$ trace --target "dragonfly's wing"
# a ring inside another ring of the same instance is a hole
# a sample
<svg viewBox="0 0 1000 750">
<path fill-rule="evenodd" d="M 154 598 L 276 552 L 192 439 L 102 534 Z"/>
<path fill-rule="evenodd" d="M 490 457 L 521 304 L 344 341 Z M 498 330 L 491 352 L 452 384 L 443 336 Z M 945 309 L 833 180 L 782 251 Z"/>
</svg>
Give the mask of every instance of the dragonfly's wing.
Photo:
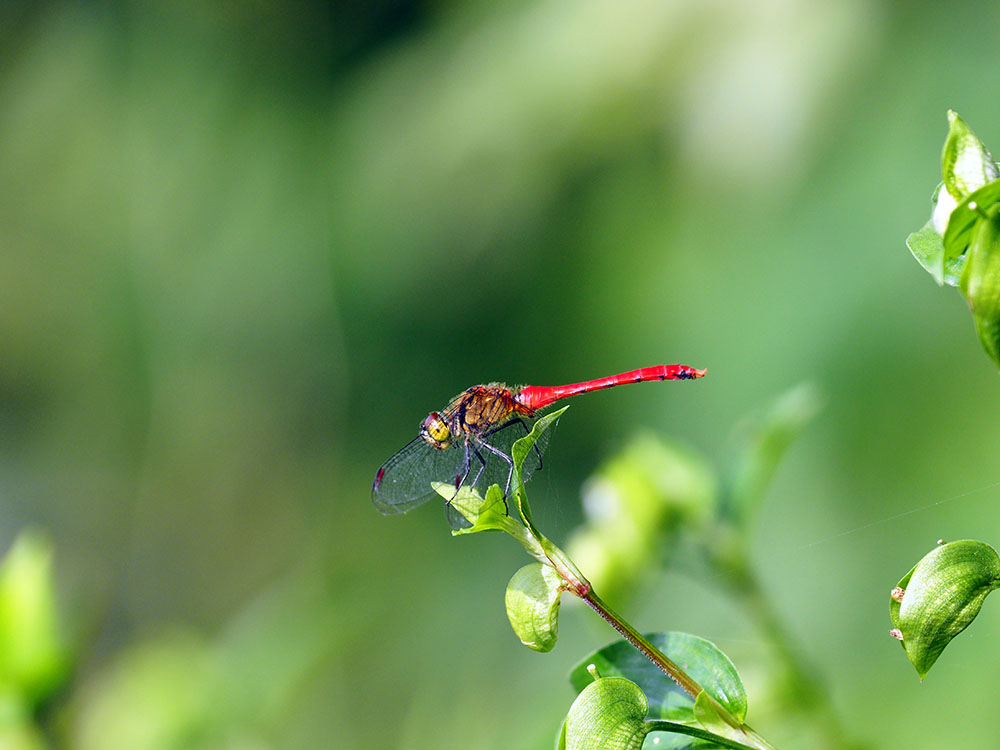
<svg viewBox="0 0 1000 750">
<path fill-rule="evenodd" d="M 404 513 L 440 495 L 431 487 L 434 481 L 453 485 L 462 474 L 464 459 L 464 445 L 460 440 L 445 450 L 437 449 L 418 437 L 402 448 L 382 465 L 376 474 L 372 487 L 372 500 L 377 510 L 386 515 Z"/>
</svg>

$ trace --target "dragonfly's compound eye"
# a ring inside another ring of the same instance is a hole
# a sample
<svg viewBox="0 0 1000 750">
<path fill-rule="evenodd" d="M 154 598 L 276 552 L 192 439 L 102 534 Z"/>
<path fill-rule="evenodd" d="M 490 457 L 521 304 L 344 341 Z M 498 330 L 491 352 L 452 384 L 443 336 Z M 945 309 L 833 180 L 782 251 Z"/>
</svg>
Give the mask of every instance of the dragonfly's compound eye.
<svg viewBox="0 0 1000 750">
<path fill-rule="evenodd" d="M 420 436 L 428 443 L 434 447 L 442 450 L 448 448 L 450 445 L 452 434 L 447 424 L 440 416 L 437 412 L 433 412 L 422 422 L 420 430 Z"/>
</svg>

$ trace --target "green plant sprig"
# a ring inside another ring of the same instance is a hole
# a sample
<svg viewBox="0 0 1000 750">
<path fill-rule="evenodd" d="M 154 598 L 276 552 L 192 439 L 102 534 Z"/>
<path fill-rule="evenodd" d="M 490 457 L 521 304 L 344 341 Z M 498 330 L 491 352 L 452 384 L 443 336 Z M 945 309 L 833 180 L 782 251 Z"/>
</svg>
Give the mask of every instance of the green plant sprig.
<svg viewBox="0 0 1000 750">
<path fill-rule="evenodd" d="M 743 715 L 737 715 L 727 707 L 733 702 L 723 689 L 711 684 L 711 692 L 603 601 L 572 559 L 539 531 L 532 519 L 520 469 L 535 443 L 569 407 L 564 407 L 537 420 L 530 434 L 512 445 L 516 517 L 510 515 L 499 486 L 490 486 L 484 498 L 466 487 L 454 496 L 454 487 L 438 483 L 434 488 L 468 520 L 469 527 L 452 531 L 455 536 L 490 531 L 502 531 L 517 539 L 536 562 L 518 570 L 509 583 L 506 598 L 508 616 L 515 633 L 527 647 L 544 652 L 552 649 L 557 638 L 559 602 L 563 591 L 579 597 L 678 687 L 693 704 L 685 728 L 696 728 L 698 733 L 682 732 L 727 747 L 773 750 L 771 746 L 745 723 Z M 621 721 L 608 721 L 609 713 L 619 698 L 603 699 L 604 691 L 582 691 L 570 711 L 560 743 L 570 750 L 586 747 L 639 748 L 645 735 L 652 731 L 676 731 L 676 721 L 645 721 L 646 708 L 622 715 Z M 745 695 L 737 674 L 738 691 L 745 714 Z M 641 688 L 623 677 L 615 677 L 632 685 L 642 694 Z M 609 678 L 598 678 L 593 685 L 604 684 Z M 706 676 L 714 674 L 714 669 L 706 669 Z"/>
</svg>

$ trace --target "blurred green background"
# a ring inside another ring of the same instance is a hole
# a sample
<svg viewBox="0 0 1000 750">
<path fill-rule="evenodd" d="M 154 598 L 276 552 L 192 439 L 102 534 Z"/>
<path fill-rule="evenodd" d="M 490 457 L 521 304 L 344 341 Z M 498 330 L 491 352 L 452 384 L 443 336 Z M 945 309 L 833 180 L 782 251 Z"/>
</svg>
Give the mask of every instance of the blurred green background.
<svg viewBox="0 0 1000 750">
<path fill-rule="evenodd" d="M 674 361 L 710 369 L 704 381 L 644 385 L 578 398 L 561 422 L 531 496 L 542 529 L 562 541 L 580 521 L 580 484 L 638 428 L 675 436 L 724 466 L 738 422 L 799 381 L 816 382 L 827 406 L 786 458 L 755 528 L 754 557 L 779 613 L 825 681 L 849 734 L 876 747 L 990 746 L 1000 729 L 994 706 L 1000 623 L 992 602 L 922 684 L 888 633 L 888 590 L 940 537 L 1000 541 L 999 384 L 959 294 L 937 288 L 902 244 L 928 218 L 950 106 L 990 145 L 1000 144 L 996 5 L 801 0 L 564 2 L 267 1 L 4 2 L 0 11 L 0 540 L 5 550 L 24 527 L 44 530 L 52 541 L 61 620 L 73 659 L 71 678 L 40 715 L 51 745 L 78 748 L 548 748 L 572 699 L 567 669 L 614 634 L 588 610 L 565 608 L 558 647 L 544 656 L 519 646 L 503 614 L 503 587 L 525 555 L 499 534 L 452 539 L 438 507 L 385 519 L 370 506 L 370 482 L 378 464 L 414 435 L 420 419 L 467 385 L 494 380 L 549 386 Z M 764 690 L 770 644 L 712 583 L 672 567 L 625 612 L 639 628 L 685 630 L 713 640 L 737 663 L 748 685 L 751 724 L 780 748 L 810 747 Z"/>
</svg>

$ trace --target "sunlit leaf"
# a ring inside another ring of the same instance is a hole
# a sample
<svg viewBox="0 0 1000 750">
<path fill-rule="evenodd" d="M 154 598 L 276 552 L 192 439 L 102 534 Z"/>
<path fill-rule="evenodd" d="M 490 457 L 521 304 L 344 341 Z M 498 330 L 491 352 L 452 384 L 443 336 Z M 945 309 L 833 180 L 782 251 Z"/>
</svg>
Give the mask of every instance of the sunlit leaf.
<svg viewBox="0 0 1000 750">
<path fill-rule="evenodd" d="M 942 237 L 936 229 L 933 220 L 929 220 L 921 229 L 909 235 L 906 240 L 907 246 L 915 258 L 925 270 L 932 274 L 939 285 L 956 286 L 965 259 L 962 255 L 944 260 L 944 246 Z"/>
<path fill-rule="evenodd" d="M 515 633 L 524 645 L 534 650 L 542 652 L 550 651 L 556 644 L 562 580 L 550 566 L 534 563 L 520 568 L 511 579 L 507 587 L 505 601 L 508 618 Z"/>
<path fill-rule="evenodd" d="M 460 512 L 470 525 L 464 528 L 452 529 L 453 536 L 465 535 L 487 531 L 502 531 L 508 533 L 520 542 L 531 556 L 540 562 L 544 562 L 548 559 L 538 539 L 518 520 L 509 514 L 509 507 L 504 498 L 502 490 L 496 484 L 490 487 L 484 500 L 472 489 L 463 486 L 456 496 L 453 486 L 445 483 L 434 483 L 434 489 L 444 497 L 454 497 L 451 502 L 456 512 Z"/>
<path fill-rule="evenodd" d="M 693 700 L 633 646 L 624 641 L 617 641 L 593 653 L 578 663 L 570 673 L 570 682 L 576 690 L 583 690 L 592 679 L 588 671 L 588 665 L 594 665 L 602 676 L 622 676 L 638 684 L 647 698 L 651 716 L 681 720 L 692 719 Z M 690 634 L 678 632 L 648 633 L 645 637 L 707 691 L 739 721 L 746 720 L 747 700 L 744 687 L 734 664 L 711 642 Z"/>
<path fill-rule="evenodd" d="M 627 679 L 616 677 L 604 677 L 590 682 L 576 698 L 566 719 L 565 742 L 566 750 L 640 750 L 650 727 L 644 722 L 647 711 L 647 702 L 640 687 Z"/>
<path fill-rule="evenodd" d="M 557 410 L 543 416 L 535 422 L 530 433 L 526 436 L 514 442 L 511 449 L 511 456 L 514 462 L 514 490 L 518 499 L 518 506 L 526 524 L 530 524 L 531 520 L 530 510 L 523 490 L 522 469 L 525 460 L 536 443 L 546 431 L 552 427 L 555 423 L 569 407 L 565 406 Z"/>
<path fill-rule="evenodd" d="M 951 214 L 947 229 L 942 238 L 945 268 L 950 262 L 952 270 L 963 265 L 965 261 L 961 257 L 967 250 L 972 241 L 978 225 L 990 211 L 1000 200 L 1000 180 L 987 185 L 960 201 Z"/>
<path fill-rule="evenodd" d="M 980 341 L 984 349 L 998 367 L 1000 367 L 1000 209 L 995 206 L 990 209 L 988 218 L 984 217 L 979 220 L 967 253 L 967 260 L 959 281 L 959 285 L 969 304 Z"/>
<path fill-rule="evenodd" d="M 729 723 L 718 710 L 710 695 L 706 691 L 702 691 L 698 696 L 695 702 L 694 709 L 695 718 L 702 727 L 717 737 L 739 742 L 746 739 L 746 735 L 738 728 Z"/>
<path fill-rule="evenodd" d="M 464 517 L 468 525 L 461 528 L 453 528 L 452 535 L 475 533 L 486 531 L 506 530 L 506 526 L 510 521 L 502 491 L 497 485 L 492 485 L 487 491 L 486 498 L 481 497 L 475 489 L 464 485 L 456 492 L 453 484 L 434 482 L 431 487 L 444 498 L 450 501 L 449 506 Z"/>
</svg>

